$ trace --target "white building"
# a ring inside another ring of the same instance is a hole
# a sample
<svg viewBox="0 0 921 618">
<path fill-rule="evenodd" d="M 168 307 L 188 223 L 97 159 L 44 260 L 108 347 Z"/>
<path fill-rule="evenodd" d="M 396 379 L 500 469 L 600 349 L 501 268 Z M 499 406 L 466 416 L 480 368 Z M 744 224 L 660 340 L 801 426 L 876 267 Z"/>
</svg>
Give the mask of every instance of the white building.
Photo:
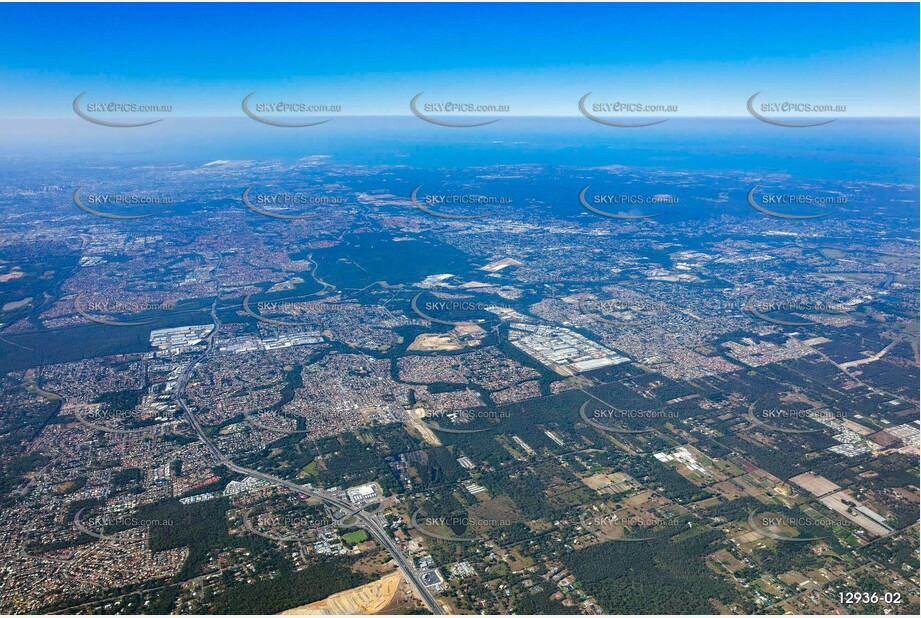
<svg viewBox="0 0 921 618">
<path fill-rule="evenodd" d="M 379 494 L 375 485 L 373 484 L 366 484 L 348 489 L 346 493 L 350 501 L 354 504 L 362 504 L 373 499 L 377 498 Z"/>
</svg>

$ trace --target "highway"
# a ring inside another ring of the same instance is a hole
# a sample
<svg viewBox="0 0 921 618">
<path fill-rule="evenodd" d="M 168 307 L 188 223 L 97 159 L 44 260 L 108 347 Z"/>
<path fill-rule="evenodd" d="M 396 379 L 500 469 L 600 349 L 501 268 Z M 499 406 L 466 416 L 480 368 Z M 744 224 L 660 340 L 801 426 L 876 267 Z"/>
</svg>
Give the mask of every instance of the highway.
<svg viewBox="0 0 921 618">
<path fill-rule="evenodd" d="M 221 452 L 203 430 L 197 418 L 183 398 L 183 393 L 194 368 L 212 353 L 214 342 L 214 338 L 221 325 L 216 309 L 219 294 L 211 305 L 211 315 L 215 326 L 207 338 L 207 348 L 182 371 L 177 379 L 174 396 L 199 439 L 211 452 L 218 461 L 232 471 L 257 478 L 276 486 L 283 487 L 300 494 L 318 499 L 347 513 L 352 509 L 353 505 L 322 490 L 305 487 L 296 483 L 235 464 L 232 460 Z M 371 517 L 360 511 L 353 516 L 391 555 L 407 580 L 432 613 L 436 615 L 444 615 L 444 610 L 431 593 L 424 585 L 413 567 L 387 532 Z"/>
</svg>

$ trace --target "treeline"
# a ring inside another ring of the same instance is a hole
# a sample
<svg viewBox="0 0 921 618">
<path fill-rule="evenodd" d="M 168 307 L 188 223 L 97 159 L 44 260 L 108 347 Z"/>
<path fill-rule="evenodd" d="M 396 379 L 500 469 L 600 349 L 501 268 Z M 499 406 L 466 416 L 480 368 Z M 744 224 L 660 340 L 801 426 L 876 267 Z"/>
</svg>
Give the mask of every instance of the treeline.
<svg viewBox="0 0 921 618">
<path fill-rule="evenodd" d="M 372 578 L 352 571 L 351 566 L 354 559 L 342 558 L 329 558 L 320 563 L 311 564 L 301 571 L 283 570 L 270 579 L 265 579 L 247 584 L 229 586 L 225 593 L 213 599 L 208 613 L 230 615 L 269 615 L 326 598 L 330 595 L 371 582 Z"/>
<path fill-rule="evenodd" d="M 563 561 L 585 588 L 607 612 L 619 614 L 668 614 L 715 613 L 716 609 L 710 600 L 717 600 L 725 604 L 733 602 L 736 594 L 731 586 L 712 572 L 705 564 L 704 557 L 715 550 L 714 542 L 721 537 L 719 531 L 708 531 L 679 542 L 673 542 L 668 538 L 632 543 L 613 541 L 593 546 L 564 556 Z"/>
<path fill-rule="evenodd" d="M 116 410 L 121 411 L 133 410 L 141 403 L 143 396 L 144 390 L 125 390 L 113 392 L 103 393 L 97 396 L 93 402 L 103 404 L 101 409 L 105 412 Z"/>
<path fill-rule="evenodd" d="M 303 387 L 302 364 L 295 364 L 292 368 L 285 376 L 285 383 L 280 394 L 282 398 L 272 407 L 280 412 L 284 407 L 294 399 L 297 389 Z"/>
<path fill-rule="evenodd" d="M 666 496 L 680 503 L 684 504 L 702 499 L 710 495 L 706 491 L 698 487 L 686 479 L 679 473 L 652 457 L 641 457 L 630 459 L 630 474 L 639 481 L 645 484 L 650 481 L 657 486 L 661 487 Z"/>
<path fill-rule="evenodd" d="M 253 535 L 237 536 L 230 535 L 226 515 L 229 505 L 227 498 L 219 498 L 203 502 L 184 505 L 174 498 L 141 507 L 136 514 L 136 519 L 157 522 L 150 526 L 149 542 L 151 551 L 155 552 L 182 547 L 189 547 L 189 555 L 175 581 L 182 581 L 202 574 L 202 567 L 212 553 L 235 547 L 242 547 L 250 550 L 259 560 L 261 569 L 283 568 L 288 562 L 264 539 Z M 112 527 L 105 530 L 110 533 L 118 528 Z"/>
<path fill-rule="evenodd" d="M 422 452 L 424 458 L 421 462 L 412 464 L 419 489 L 426 489 L 441 485 L 452 485 L 466 476 L 464 469 L 458 464 L 455 457 L 446 447 L 434 447 Z"/>
<path fill-rule="evenodd" d="M 480 483 L 486 487 L 492 495 L 505 495 L 513 500 L 526 519 L 530 520 L 544 518 L 553 519 L 558 515 L 558 511 L 552 506 L 544 492 L 547 479 L 542 478 L 528 469 L 522 469 L 512 476 L 506 471 L 498 471 L 484 474 L 480 479 Z"/>
<path fill-rule="evenodd" d="M 731 448 L 752 458 L 757 465 L 777 477 L 785 481 L 807 471 L 799 459 L 798 453 L 784 448 L 768 448 L 757 445 L 742 439 L 734 435 L 728 435 L 719 439 L 722 443 Z"/>
</svg>

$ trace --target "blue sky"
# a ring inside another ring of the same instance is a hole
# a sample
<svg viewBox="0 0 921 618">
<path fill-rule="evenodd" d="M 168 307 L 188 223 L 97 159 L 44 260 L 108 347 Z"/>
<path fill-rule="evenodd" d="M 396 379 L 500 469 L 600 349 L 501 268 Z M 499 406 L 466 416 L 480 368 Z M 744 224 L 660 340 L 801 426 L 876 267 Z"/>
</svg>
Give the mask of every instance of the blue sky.
<svg viewBox="0 0 921 618">
<path fill-rule="evenodd" d="M 759 90 L 770 101 L 796 100 L 847 105 L 850 116 L 919 115 L 919 8 L 917 4 L 816 4 L 512 4 L 294 5 L 290 4 L 0 5 L 0 118 L 66 117 L 74 97 L 85 90 L 89 98 L 173 105 L 175 116 L 239 116 L 241 97 L 254 90 L 263 98 L 341 105 L 345 114 L 408 114 L 408 99 L 423 90 L 427 98 L 511 105 L 513 115 L 576 115 L 578 98 L 592 90 L 600 101 L 632 101 L 678 105 L 681 115 L 745 116 L 745 100 Z"/>
</svg>

